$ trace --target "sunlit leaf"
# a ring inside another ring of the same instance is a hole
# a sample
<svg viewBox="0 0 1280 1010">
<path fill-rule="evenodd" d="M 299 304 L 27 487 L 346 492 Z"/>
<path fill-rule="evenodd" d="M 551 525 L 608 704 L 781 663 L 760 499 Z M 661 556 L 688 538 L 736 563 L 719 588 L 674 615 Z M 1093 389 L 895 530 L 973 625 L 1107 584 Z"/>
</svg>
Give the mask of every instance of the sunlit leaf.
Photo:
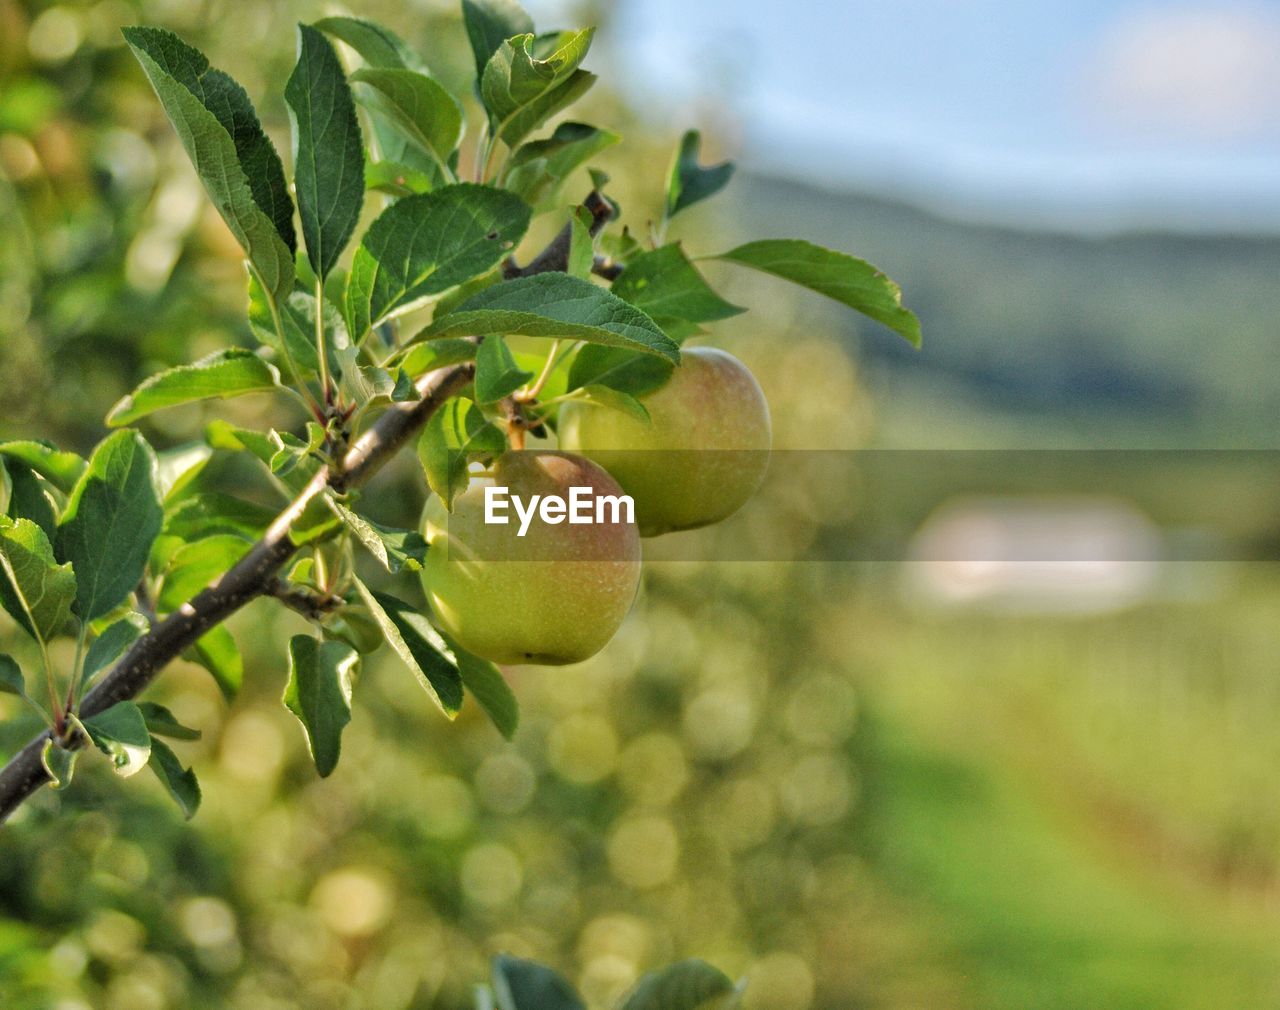
<svg viewBox="0 0 1280 1010">
<path fill-rule="evenodd" d="M 77 580 L 70 564 L 57 562 L 53 549 L 44 531 L 31 520 L 0 517 L 0 604 L 21 627 L 35 638 L 47 642 L 60 632 L 67 621 L 77 594 Z"/>
<path fill-rule="evenodd" d="M 348 282 L 347 309 L 352 339 L 361 339 L 373 325 L 413 305 L 417 301 L 443 292 L 489 270 L 505 257 L 524 234 L 530 219 L 529 207 L 515 195 L 494 188 L 464 183 L 396 201 L 373 222 L 357 251 Z"/>
<path fill-rule="evenodd" d="M 110 758 L 117 773 L 123 777 L 129 777 L 141 770 L 149 759 L 151 751 L 151 740 L 142 714 L 136 704 L 130 701 L 121 701 L 95 716 L 83 718 L 82 723 L 95 745 Z"/>
<path fill-rule="evenodd" d="M 243 89 L 227 75 L 210 67 L 205 56 L 170 32 L 151 27 L 127 27 L 122 32 L 152 84 L 214 204 L 274 298 L 282 302 L 293 283 L 296 240 L 292 225 L 293 207 L 278 154 L 262 130 L 255 111 Z"/>
<path fill-rule="evenodd" d="M 549 53 L 541 57 L 535 55 L 535 35 L 522 34 L 504 40 L 485 65 L 480 84 L 481 97 L 490 115 L 493 135 L 513 147 L 548 118 L 582 95 L 594 82 L 594 75 L 578 69 L 589 49 L 594 35 L 594 28 L 575 32 L 565 32 L 556 37 Z"/>
<path fill-rule="evenodd" d="M 316 21 L 313 26 L 344 42 L 357 52 L 370 65 L 376 67 L 415 67 L 419 61 L 403 40 L 390 29 L 372 20 L 343 16 L 331 16 Z"/>
<path fill-rule="evenodd" d="M 461 141 L 463 126 L 462 108 L 454 97 L 434 79 L 412 70 L 391 68 L 369 68 L 353 73 L 351 80 L 376 92 L 383 99 L 379 105 L 420 149 L 444 164 Z"/>
<path fill-rule="evenodd" d="M 71 784 L 79 751 L 64 748 L 52 739 L 46 739 L 41 754 L 41 761 L 54 789 L 64 789 Z"/>
<path fill-rule="evenodd" d="M 48 443 L 32 440 L 0 441 L 0 456 L 19 460 L 47 479 L 62 492 L 70 492 L 87 467 L 87 462 L 76 454 L 59 450 Z"/>
<path fill-rule="evenodd" d="M 155 374 L 145 380 L 136 390 L 119 401 L 107 416 L 107 424 L 116 427 L 127 425 L 158 410 L 201 400 L 230 398 L 257 392 L 269 392 L 279 388 L 279 374 L 273 366 L 249 350 L 234 348 L 216 352 L 189 365 L 175 367 Z"/>
<path fill-rule="evenodd" d="M 484 290 L 430 325 L 423 334 L 430 337 L 470 334 L 499 334 L 569 338 L 639 350 L 676 362 L 680 359 L 677 345 L 642 311 L 587 280 L 554 271 L 516 279 Z"/>
<path fill-rule="evenodd" d="M 919 318 L 902 306 L 902 293 L 898 285 L 871 264 L 844 253 L 828 249 L 803 240 L 775 239 L 751 242 L 714 257 L 765 272 L 818 292 L 854 309 L 894 330 L 916 347 L 922 342 Z"/>
<path fill-rule="evenodd" d="M 358 514 L 331 497 L 328 503 L 361 543 L 388 571 L 394 574 L 405 570 L 420 571 L 428 546 L 419 531 L 398 529 L 385 526 Z"/>
</svg>

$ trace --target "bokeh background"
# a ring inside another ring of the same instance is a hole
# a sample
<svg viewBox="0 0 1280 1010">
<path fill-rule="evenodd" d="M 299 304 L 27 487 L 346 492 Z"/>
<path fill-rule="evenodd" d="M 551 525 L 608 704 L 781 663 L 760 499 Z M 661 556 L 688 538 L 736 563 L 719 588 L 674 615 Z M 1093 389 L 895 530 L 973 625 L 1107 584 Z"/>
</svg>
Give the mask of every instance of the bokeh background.
<svg viewBox="0 0 1280 1010">
<path fill-rule="evenodd" d="M 37 1010 L 462 1008 L 496 950 L 540 958 L 565 972 L 601 1008 L 657 963 L 697 955 L 750 979 L 750 1010 L 1265 1007 L 1280 1001 L 1280 687 L 1277 634 L 1280 497 L 1275 462 L 1280 386 L 1280 10 L 1271 2 L 845 2 L 555 3 L 529 2 L 540 24 L 601 23 L 590 65 L 605 79 L 574 115 L 622 130 L 626 142 L 600 158 L 632 223 L 656 211 L 668 155 L 683 128 L 701 125 L 712 153 L 740 160 L 736 184 L 684 227 L 695 253 L 757 235 L 802 236 L 865 255 L 901 282 L 926 328 L 922 352 L 815 297 L 715 270 L 727 296 L 755 310 L 714 335 L 751 364 L 767 390 L 787 463 L 710 552 L 670 539 L 650 567 L 637 611 L 605 653 L 579 668 L 511 671 L 524 722 L 509 745 L 472 709 L 448 725 L 391 658 L 367 668 L 337 773 L 317 781 L 298 728 L 281 706 L 283 644 L 296 620 L 263 603 L 232 622 L 249 671 L 243 695 L 228 708 L 204 672 L 178 663 L 153 693 L 205 737 L 179 748 L 204 784 L 204 809 L 186 824 L 146 775 L 125 784 L 86 761 L 70 793 L 37 797 L 0 834 L 0 1006 Z M 281 87 L 293 59 L 292 23 L 336 10 L 316 3 L 164 0 L 0 3 L 0 436 L 49 437 L 85 452 L 101 437 L 106 409 L 148 371 L 234 343 L 250 345 L 240 261 L 117 31 L 126 22 L 179 30 L 246 85 L 283 152 L 289 149 Z M 452 3 L 370 1 L 353 10 L 399 29 L 462 96 L 469 57 Z M 1091 485 L 1091 455 L 1122 448 L 1138 472 L 1146 450 L 1163 450 L 1142 488 Z M 423 486 L 410 461 L 373 490 L 387 519 L 414 514 Z M 1017 491 L 1032 449 L 1069 452 L 1075 478 Z M 147 432 L 161 446 L 194 440 L 215 412 L 168 413 Z M 34 728 L 1 697 L 0 751 L 17 747 Z M 252 399 L 217 408 L 249 424 L 273 419 Z"/>
</svg>

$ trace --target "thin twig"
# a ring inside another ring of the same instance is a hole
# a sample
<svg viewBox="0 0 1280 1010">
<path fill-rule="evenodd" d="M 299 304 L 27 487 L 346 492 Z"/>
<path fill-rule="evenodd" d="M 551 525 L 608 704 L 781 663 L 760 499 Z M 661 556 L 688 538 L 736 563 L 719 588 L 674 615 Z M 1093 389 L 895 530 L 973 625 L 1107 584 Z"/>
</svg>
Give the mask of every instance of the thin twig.
<svg viewBox="0 0 1280 1010">
<path fill-rule="evenodd" d="M 566 269 L 572 240 L 572 220 L 561 229 L 541 253 L 525 267 L 521 268 L 513 258 L 509 258 L 504 266 L 504 275 L 508 280 L 547 272 Z M 582 205 L 591 213 L 592 221 L 588 229 L 592 238 L 597 237 L 616 212 L 614 205 L 598 191 L 592 190 Z"/>
<path fill-rule="evenodd" d="M 624 273 L 625 267 L 611 258 L 597 255 L 594 259 L 591 272 L 609 281 L 615 280 Z"/>
</svg>

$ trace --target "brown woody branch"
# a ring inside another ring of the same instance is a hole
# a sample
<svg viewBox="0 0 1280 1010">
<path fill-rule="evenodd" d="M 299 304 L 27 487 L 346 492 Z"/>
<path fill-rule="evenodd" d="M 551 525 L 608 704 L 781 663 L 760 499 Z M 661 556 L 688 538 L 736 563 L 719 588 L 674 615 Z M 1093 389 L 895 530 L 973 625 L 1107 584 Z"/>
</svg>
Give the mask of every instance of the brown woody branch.
<svg viewBox="0 0 1280 1010">
<path fill-rule="evenodd" d="M 341 493 L 364 484 L 408 443 L 446 401 L 458 393 L 473 377 L 474 365 L 465 363 L 429 372 L 416 381 L 421 399 L 391 406 L 354 444 L 337 467 L 321 471 L 279 515 L 247 555 L 214 584 L 154 625 L 148 634 L 139 639 L 83 701 L 79 713 L 86 718 L 139 695 L 171 661 L 193 646 L 201 637 L 257 597 L 276 594 L 282 568 L 298 550 L 289 533 L 312 501 L 327 487 Z M 0 770 L 0 825 L 49 779 L 40 757 L 50 733 L 44 732 L 31 741 Z M 569 232 L 566 228 L 523 270 L 509 260 L 507 277 L 568 269 Z M 594 191 L 584 204 L 593 213 L 593 235 L 602 229 L 614 212 L 612 206 Z"/>
<path fill-rule="evenodd" d="M 507 280 L 546 272 L 566 270 L 572 241 L 572 222 L 566 224 L 541 253 L 525 267 L 519 267 L 514 258 L 509 258 L 504 266 L 504 275 Z M 593 238 L 599 234 L 615 213 L 614 205 L 598 191 L 593 190 L 588 195 L 582 206 L 590 212 L 592 220 L 588 230 Z"/>
</svg>

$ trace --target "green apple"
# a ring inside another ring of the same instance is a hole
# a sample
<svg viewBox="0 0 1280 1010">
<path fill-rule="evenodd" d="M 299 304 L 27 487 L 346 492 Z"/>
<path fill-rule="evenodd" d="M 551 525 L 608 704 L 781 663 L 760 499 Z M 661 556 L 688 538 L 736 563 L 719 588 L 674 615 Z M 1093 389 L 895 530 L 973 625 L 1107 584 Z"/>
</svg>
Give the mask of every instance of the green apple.
<svg viewBox="0 0 1280 1010">
<path fill-rule="evenodd" d="M 427 506 L 424 534 L 429 546 L 421 580 L 439 626 L 468 651 L 497 663 L 559 665 L 583 661 L 598 652 L 615 634 L 635 599 L 641 571 L 639 534 L 617 482 L 599 466 L 582 457 L 555 451 L 513 451 L 505 453 L 494 466 L 492 479 L 474 480 L 448 513 L 437 497 Z M 575 522 L 545 503 L 587 498 L 590 518 L 604 521 Z M 528 516 L 536 503 L 538 515 Z"/>
<path fill-rule="evenodd" d="M 642 535 L 649 536 L 713 524 L 735 513 L 757 490 L 767 468 L 772 436 L 768 406 L 757 380 L 740 360 L 723 350 L 701 347 L 685 349 L 669 383 L 639 398 L 649 413 L 648 421 L 600 404 L 569 401 L 560 411 L 558 431 L 561 448 L 582 454 L 606 467 L 635 502 L 636 517 Z"/>
</svg>

